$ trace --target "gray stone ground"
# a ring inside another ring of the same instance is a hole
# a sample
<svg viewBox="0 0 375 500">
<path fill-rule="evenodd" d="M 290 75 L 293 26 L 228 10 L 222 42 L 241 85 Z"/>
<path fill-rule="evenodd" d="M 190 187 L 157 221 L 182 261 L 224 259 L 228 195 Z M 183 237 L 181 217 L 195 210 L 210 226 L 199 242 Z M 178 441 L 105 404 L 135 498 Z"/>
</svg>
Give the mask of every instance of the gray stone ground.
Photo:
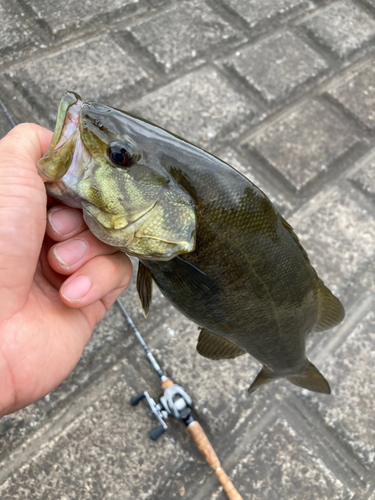
<svg viewBox="0 0 375 500">
<path fill-rule="evenodd" d="M 142 318 L 133 284 L 121 298 L 166 370 L 190 392 L 196 404 L 196 415 L 209 436 L 224 465 L 245 500 L 316 499 L 375 500 L 375 131 L 375 0 L 198 0 L 173 2 L 166 0 L 64 0 L 0 0 L 0 96 L 17 122 L 31 120 L 52 128 L 59 98 L 66 89 L 75 90 L 84 97 L 132 111 L 180 135 L 223 158 L 259 185 L 294 226 L 320 275 L 345 304 L 347 320 L 334 330 L 314 335 L 309 342 L 309 355 L 331 382 L 334 395 L 324 396 L 297 389 L 284 382 L 274 383 L 249 397 L 246 390 L 259 367 L 248 355 L 233 361 L 212 362 L 195 353 L 197 330 L 157 293 L 148 320 Z M 76 369 L 56 390 L 42 400 L 0 421 L 0 498 L 33 500 L 114 499 L 167 500 L 171 499 L 224 500 L 224 493 L 178 421 L 169 421 L 169 431 L 154 444 L 147 436 L 154 424 L 145 406 L 130 407 L 130 396 L 147 389 L 155 397 L 159 394 L 158 381 L 117 309 L 113 308 L 95 331 Z M 0 136 L 11 128 L 0 109 Z"/>
</svg>

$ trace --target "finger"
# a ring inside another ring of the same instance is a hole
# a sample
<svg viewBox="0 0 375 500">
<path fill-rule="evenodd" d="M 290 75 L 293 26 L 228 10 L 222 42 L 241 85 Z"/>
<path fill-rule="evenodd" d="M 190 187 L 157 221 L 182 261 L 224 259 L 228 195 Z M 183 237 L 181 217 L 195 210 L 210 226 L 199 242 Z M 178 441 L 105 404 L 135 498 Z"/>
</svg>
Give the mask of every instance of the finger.
<svg viewBox="0 0 375 500">
<path fill-rule="evenodd" d="M 66 279 L 66 277 L 52 269 L 48 261 L 48 253 L 54 242 L 46 235 L 42 245 L 39 262 L 34 277 L 35 280 L 37 280 L 40 272 L 42 276 L 46 279 L 49 284 L 58 291 Z"/>
<path fill-rule="evenodd" d="M 56 241 L 63 241 L 76 235 L 87 229 L 87 226 L 83 219 L 83 215 L 81 210 L 75 208 L 67 207 L 63 205 L 58 205 L 49 210 L 47 214 L 47 223 L 46 232 L 49 237 Z"/>
<path fill-rule="evenodd" d="M 61 299 L 66 305 L 76 308 L 83 308 L 101 299 L 114 290 L 120 289 L 121 291 L 127 287 L 130 281 L 132 273 L 132 265 L 130 260 L 123 252 L 119 252 L 108 256 L 98 256 L 92 259 L 65 281 L 60 290 L 60 295 Z"/>
<path fill-rule="evenodd" d="M 51 247 L 48 253 L 48 261 L 52 269 L 60 274 L 69 275 L 78 270 L 90 260 L 100 255 L 108 255 L 118 253 L 117 249 L 104 243 L 99 240 L 87 229 L 79 234 L 79 235 L 61 243 L 56 244 Z"/>
<path fill-rule="evenodd" d="M 30 289 L 45 231 L 46 194 L 43 183 L 37 172 L 36 162 L 45 152 L 52 136 L 51 132 L 34 124 L 22 124 L 11 130 L 0 142 L 0 303 L 3 314 L 2 319 L 11 315 L 24 304 Z"/>
<path fill-rule="evenodd" d="M 122 288 L 118 288 L 114 290 L 113 290 L 102 298 L 101 301 L 105 307 L 105 311 L 107 311 L 111 308 L 114 303 L 121 295 L 126 288 L 126 287 Z"/>
<path fill-rule="evenodd" d="M 92 329 L 102 320 L 106 313 L 118 298 L 119 298 L 126 288 L 126 286 L 116 288 L 103 297 L 99 300 L 81 309 L 81 311 L 84 315 L 88 323 Z"/>
</svg>

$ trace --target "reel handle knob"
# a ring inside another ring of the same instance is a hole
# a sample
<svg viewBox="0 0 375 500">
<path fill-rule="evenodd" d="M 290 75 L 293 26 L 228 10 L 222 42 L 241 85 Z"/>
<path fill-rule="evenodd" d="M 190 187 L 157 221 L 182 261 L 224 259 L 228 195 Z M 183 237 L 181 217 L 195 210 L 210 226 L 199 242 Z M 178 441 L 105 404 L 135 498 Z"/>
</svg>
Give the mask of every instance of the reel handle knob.
<svg viewBox="0 0 375 500">
<path fill-rule="evenodd" d="M 131 404 L 132 406 L 136 406 L 141 400 L 145 398 L 145 393 L 142 393 L 136 396 L 133 396 L 131 399 Z"/>
<path fill-rule="evenodd" d="M 166 427 L 160 426 L 156 428 L 155 428 L 150 431 L 150 438 L 154 441 L 155 441 L 168 429 L 164 428 Z"/>
</svg>

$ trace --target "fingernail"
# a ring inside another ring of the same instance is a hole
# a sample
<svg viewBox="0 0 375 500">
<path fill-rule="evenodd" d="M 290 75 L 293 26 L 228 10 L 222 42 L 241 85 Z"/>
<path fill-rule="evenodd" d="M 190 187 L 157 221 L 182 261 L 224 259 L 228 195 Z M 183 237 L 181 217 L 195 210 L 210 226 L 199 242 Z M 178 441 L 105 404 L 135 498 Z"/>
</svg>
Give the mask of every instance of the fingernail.
<svg viewBox="0 0 375 500">
<path fill-rule="evenodd" d="M 53 249 L 53 253 L 62 266 L 67 267 L 71 266 L 83 258 L 87 251 L 88 245 L 84 240 L 78 239 L 73 240 L 56 245 Z"/>
<path fill-rule="evenodd" d="M 88 277 L 84 276 L 85 275 L 80 275 L 70 281 L 65 285 L 64 285 L 62 290 L 62 294 L 67 300 L 71 301 L 75 301 L 80 299 L 84 297 L 88 293 L 91 288 L 91 282 Z"/>
<path fill-rule="evenodd" d="M 81 225 L 83 218 L 82 213 L 76 209 L 68 208 L 62 208 L 58 209 L 53 209 L 48 212 L 48 219 L 50 224 L 55 232 L 56 233 L 62 235 L 69 234 Z"/>
</svg>

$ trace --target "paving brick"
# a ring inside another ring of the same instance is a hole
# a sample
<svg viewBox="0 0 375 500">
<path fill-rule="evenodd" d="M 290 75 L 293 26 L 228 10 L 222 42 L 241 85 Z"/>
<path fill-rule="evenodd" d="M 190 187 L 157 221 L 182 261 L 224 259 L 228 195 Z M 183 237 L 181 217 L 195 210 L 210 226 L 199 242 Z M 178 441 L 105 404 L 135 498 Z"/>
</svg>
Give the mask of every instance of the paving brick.
<svg viewBox="0 0 375 500">
<path fill-rule="evenodd" d="M 147 50 L 163 67 L 166 72 L 170 72 L 178 66 L 185 65 L 193 60 L 196 65 L 201 61 L 200 56 L 218 46 L 224 44 L 237 43 L 244 40 L 244 36 L 232 28 L 229 23 L 212 11 L 208 6 L 201 2 L 181 2 L 171 10 L 153 17 L 137 26 L 132 26 L 129 30 L 141 46 Z"/>
<path fill-rule="evenodd" d="M 270 124 L 267 128 L 254 138 L 244 141 L 241 146 L 245 152 L 248 149 L 257 151 L 276 169 L 283 175 L 296 190 L 300 190 L 327 170 L 333 162 L 347 152 L 357 143 L 358 139 L 350 127 L 329 108 L 317 101 L 311 101 L 307 104 L 293 111 L 289 115 Z"/>
<path fill-rule="evenodd" d="M 0 493 L 2 500 L 32 500 L 47 499 L 52 500 L 92 498 L 100 499 L 117 498 L 128 500 L 150 498 L 150 493 L 167 480 L 173 469 L 180 465 L 189 456 L 174 440 L 171 432 L 167 433 L 156 443 L 149 439 L 148 434 L 153 425 L 158 426 L 155 421 L 150 422 L 147 410 L 130 406 L 130 399 L 134 394 L 138 374 L 124 361 L 106 375 L 108 387 L 105 383 L 99 385 L 89 404 L 82 409 L 73 407 L 74 418 L 57 425 L 52 438 L 42 448 L 37 445 L 29 450 L 25 445 L 24 450 L 28 457 L 22 467 L 10 475 L 0 486 Z"/>
<path fill-rule="evenodd" d="M 321 43 L 326 46 L 340 57 L 344 57 L 361 48 L 363 44 L 372 40 L 375 36 L 375 20 L 369 16 L 361 9 L 349 0 L 343 0 L 332 4 L 319 11 L 303 24 L 313 36 Z"/>
<path fill-rule="evenodd" d="M 0 17 L 1 21 L 0 38 L 0 59 L 3 54 L 7 54 L 20 48 L 21 45 L 31 41 L 30 37 L 23 27 L 19 19 L 14 12 L 10 11 L 0 2 Z"/>
<path fill-rule="evenodd" d="M 133 112 L 163 127 L 204 148 L 213 143 L 225 135 L 227 139 L 236 135 L 245 127 L 243 123 L 246 119 L 248 125 L 254 113 L 252 103 L 232 87 L 229 81 L 216 70 L 208 67 L 191 73 L 176 81 L 149 95 L 132 108 Z"/>
<path fill-rule="evenodd" d="M 254 443 L 249 446 L 250 439 L 248 435 L 242 435 L 237 438 L 242 453 L 238 458 L 232 476 L 239 491 L 246 499 L 255 498 L 271 500 L 288 499 L 299 499 L 303 498 L 307 500 L 326 499 L 342 500 L 352 498 L 353 494 L 336 477 L 319 456 L 309 449 L 305 436 L 300 436 L 284 418 L 280 417 L 267 430 L 260 432 Z M 226 500 L 226 495 L 218 490 L 207 498 L 211 500 Z"/>
<path fill-rule="evenodd" d="M 319 75 L 328 66 L 324 59 L 290 32 L 277 34 L 246 48 L 236 52 L 236 56 L 231 58 L 228 62 L 248 83 L 261 93 L 262 97 L 269 103 L 285 97 L 301 84 L 306 82 Z"/>
<path fill-rule="evenodd" d="M 375 159 L 371 159 L 370 163 L 360 169 L 354 174 L 350 177 L 350 181 L 374 202 L 375 202 Z"/>
<path fill-rule="evenodd" d="M 241 16 L 253 27 L 262 22 L 267 20 L 267 21 L 276 17 L 283 16 L 293 13 L 298 13 L 312 7 L 312 5 L 309 1 L 303 0 L 264 0 L 260 2 L 257 0 L 224 0 L 227 5 Z"/>
<path fill-rule="evenodd" d="M 79 28 L 88 23 L 94 18 L 106 19 L 106 15 L 112 12 L 128 6 L 135 6 L 139 0 L 112 0 L 109 4 L 100 0 L 94 0 L 79 2 L 72 0 L 67 0 L 60 3 L 57 9 L 55 3 L 52 3 L 48 0 L 28 0 L 38 19 L 42 19 L 48 26 L 52 33 L 56 35 L 61 31 L 69 29 Z"/>
<path fill-rule="evenodd" d="M 375 76 L 374 61 L 370 61 L 372 62 L 358 73 L 355 74 L 347 81 L 330 91 L 329 94 L 336 99 L 348 110 L 367 127 L 373 130 L 375 129 Z"/>
<path fill-rule="evenodd" d="M 77 43 L 72 47 L 65 48 L 51 55 L 29 63 L 23 63 L 14 67 L 11 72 L 7 73 L 8 77 L 26 88 L 31 100 L 42 110 L 48 110 L 50 121 L 54 122 L 58 103 L 66 89 L 78 92 L 84 100 L 99 100 L 107 102 L 108 96 L 117 92 L 127 92 L 139 85 L 147 78 L 146 72 L 106 35 L 97 39 L 86 42 Z M 108 104 L 116 105 L 114 101 Z"/>
<path fill-rule="evenodd" d="M 293 215 L 289 221 L 294 228 L 308 254 L 311 261 L 319 275 L 333 292 L 339 294 L 346 302 L 351 295 L 355 280 L 363 265 L 373 262 L 375 250 L 375 226 L 374 211 L 359 192 L 342 192 L 337 188 L 328 189 L 323 198 L 313 198 L 304 209 Z"/>
<path fill-rule="evenodd" d="M 344 343 L 327 356 L 322 366 L 322 371 L 331 383 L 333 397 L 327 398 L 318 398 L 311 393 L 304 392 L 309 407 L 319 412 L 327 426 L 350 448 L 356 453 L 367 468 L 375 463 L 375 402 L 373 396 L 375 388 L 374 370 L 375 366 L 375 329 L 374 298 L 372 298 L 367 311 L 361 313 L 361 318 L 356 317 L 355 325 Z M 348 314 L 347 322 L 351 322 L 351 315 L 355 315 L 364 303 L 363 297 Z"/>
</svg>

